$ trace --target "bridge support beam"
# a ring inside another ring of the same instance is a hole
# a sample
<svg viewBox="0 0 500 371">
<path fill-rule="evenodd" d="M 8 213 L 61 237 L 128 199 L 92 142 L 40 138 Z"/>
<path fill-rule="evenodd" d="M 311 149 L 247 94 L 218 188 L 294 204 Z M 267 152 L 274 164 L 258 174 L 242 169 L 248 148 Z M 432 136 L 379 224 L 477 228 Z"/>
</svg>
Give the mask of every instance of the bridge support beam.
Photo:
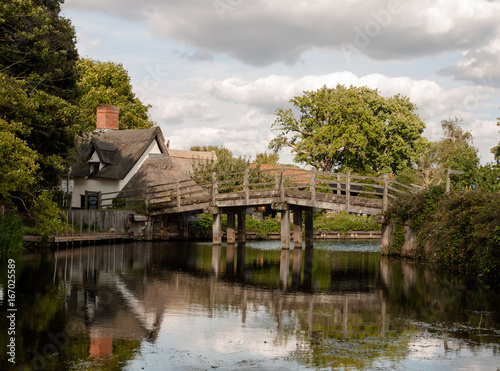
<svg viewBox="0 0 500 371">
<path fill-rule="evenodd" d="M 238 211 L 238 244 L 242 244 L 246 243 L 246 208 L 244 208 Z"/>
<path fill-rule="evenodd" d="M 221 245 L 222 241 L 222 220 L 221 216 L 223 216 L 219 213 L 215 213 L 217 214 L 213 214 L 213 244 L 216 245 Z"/>
<path fill-rule="evenodd" d="M 297 249 L 301 249 L 302 247 L 302 209 L 298 208 L 294 208 L 296 209 L 293 209 L 293 234 L 294 248 Z"/>
<path fill-rule="evenodd" d="M 235 244 L 236 240 L 235 223 L 235 214 L 231 212 L 227 212 L 227 243 L 230 244 Z"/>
<path fill-rule="evenodd" d="M 288 209 L 286 210 L 282 210 L 281 213 L 281 245 L 282 249 L 289 249 L 290 243 L 290 210 Z"/>
<path fill-rule="evenodd" d="M 314 247 L 313 246 L 313 239 L 314 235 L 313 222 L 313 209 L 308 207 L 305 211 L 305 241 L 306 249 Z"/>
</svg>

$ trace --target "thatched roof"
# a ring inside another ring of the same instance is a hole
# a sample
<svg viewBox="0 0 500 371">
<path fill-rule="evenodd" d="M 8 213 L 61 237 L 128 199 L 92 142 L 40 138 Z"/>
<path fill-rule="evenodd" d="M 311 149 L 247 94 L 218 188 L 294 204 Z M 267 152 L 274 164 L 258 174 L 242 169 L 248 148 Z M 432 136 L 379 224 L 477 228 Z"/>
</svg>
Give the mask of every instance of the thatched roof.
<svg viewBox="0 0 500 371">
<path fill-rule="evenodd" d="M 124 179 L 152 142 L 156 140 L 162 152 L 166 153 L 165 141 L 160 128 L 156 126 L 149 129 L 137 130 L 117 130 L 97 131 L 90 133 L 90 139 L 86 141 L 82 140 L 82 144 L 79 148 L 80 160 L 72 166 L 72 177 L 84 177 L 88 176 L 88 161 L 95 151 L 104 165 L 94 177 L 98 179 Z"/>
<path fill-rule="evenodd" d="M 138 196 L 142 197 L 145 186 L 156 186 L 153 191 L 171 191 L 177 189 L 177 182 L 181 182 L 182 187 L 188 187 L 192 191 L 203 192 L 202 188 L 186 174 L 177 167 L 169 156 L 161 154 L 151 154 L 142 165 L 141 167 L 122 190 L 122 192 L 116 197 L 133 197 Z"/>
<path fill-rule="evenodd" d="M 213 162 L 217 161 L 217 157 L 215 151 L 198 151 L 178 150 L 169 148 L 167 151 L 169 156 L 172 160 L 175 165 L 187 175 L 193 175 L 193 166 L 198 162 Z"/>
</svg>

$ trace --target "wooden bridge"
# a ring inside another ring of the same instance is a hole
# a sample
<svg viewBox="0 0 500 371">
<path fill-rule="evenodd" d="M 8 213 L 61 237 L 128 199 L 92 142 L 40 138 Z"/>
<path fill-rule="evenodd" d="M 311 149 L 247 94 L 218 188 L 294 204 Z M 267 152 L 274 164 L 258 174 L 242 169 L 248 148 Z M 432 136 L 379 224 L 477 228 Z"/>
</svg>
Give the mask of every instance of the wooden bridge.
<svg viewBox="0 0 500 371">
<path fill-rule="evenodd" d="M 235 243 L 235 216 L 238 215 L 238 242 L 244 242 L 245 230 L 245 216 L 248 210 L 268 206 L 281 212 L 281 239 L 283 248 L 288 248 L 290 241 L 290 210 L 293 214 L 295 247 L 302 246 L 302 212 L 305 211 L 306 245 L 312 244 L 312 211 L 323 209 L 370 215 L 377 215 L 386 210 L 390 202 L 399 195 L 419 191 L 416 187 L 407 185 L 391 180 L 388 175 L 377 177 L 355 175 L 348 172 L 344 174 L 314 171 L 283 167 L 276 170 L 247 170 L 241 173 L 219 174 L 214 173 L 209 176 L 133 189 L 101 195 L 101 206 L 106 207 L 118 202 L 133 203 L 141 203 L 148 215 L 157 216 L 176 214 L 188 215 L 206 213 L 213 214 L 213 244 L 220 244 L 222 235 L 221 226 L 221 214 L 228 214 L 227 239 L 229 243 Z"/>
</svg>

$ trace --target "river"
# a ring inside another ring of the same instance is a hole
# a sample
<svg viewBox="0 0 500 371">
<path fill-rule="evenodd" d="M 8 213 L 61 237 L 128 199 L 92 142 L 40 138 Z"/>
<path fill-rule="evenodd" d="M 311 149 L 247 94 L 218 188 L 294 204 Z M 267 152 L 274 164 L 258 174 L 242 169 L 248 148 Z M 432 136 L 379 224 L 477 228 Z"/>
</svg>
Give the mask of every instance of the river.
<svg viewBox="0 0 500 371">
<path fill-rule="evenodd" d="M 213 246 L 208 243 L 141 243 L 62 248 L 41 251 L 15 260 L 15 364 L 9 362 L 8 312 L 7 262 L 2 261 L 0 268 L 2 290 L 0 305 L 2 311 L 0 341 L 3 350 L 0 356 L 0 369 L 97 370 L 353 370 L 500 370 L 500 294 L 480 285 L 468 284 L 459 277 L 407 261 L 398 261 L 380 257 L 380 241 L 316 242 L 312 250 L 281 250 L 278 242 L 250 242 L 243 246 Z"/>
</svg>

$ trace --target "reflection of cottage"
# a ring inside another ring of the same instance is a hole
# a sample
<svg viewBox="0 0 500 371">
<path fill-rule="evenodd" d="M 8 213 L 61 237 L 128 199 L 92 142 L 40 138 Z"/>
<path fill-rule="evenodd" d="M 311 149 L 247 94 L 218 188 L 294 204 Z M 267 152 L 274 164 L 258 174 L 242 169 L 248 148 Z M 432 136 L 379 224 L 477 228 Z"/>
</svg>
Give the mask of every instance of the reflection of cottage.
<svg viewBox="0 0 500 371">
<path fill-rule="evenodd" d="M 107 105 L 98 107 L 96 130 L 89 134 L 79 149 L 80 159 L 72 168 L 71 175 L 74 181 L 71 207 L 76 208 L 94 209 L 111 205 L 111 198 L 119 197 L 121 190 L 137 189 L 158 184 L 172 183 L 178 181 L 186 181 L 190 179 L 189 174 L 192 170 L 192 164 L 196 157 L 189 151 L 167 150 L 164 137 L 159 127 L 141 130 L 118 130 L 119 108 L 112 106 Z M 169 156 L 169 151 L 188 155 L 192 158 L 187 161 L 180 161 Z M 213 158 L 211 153 L 199 152 L 200 159 Z M 102 204 L 104 193 L 108 202 Z"/>
</svg>

